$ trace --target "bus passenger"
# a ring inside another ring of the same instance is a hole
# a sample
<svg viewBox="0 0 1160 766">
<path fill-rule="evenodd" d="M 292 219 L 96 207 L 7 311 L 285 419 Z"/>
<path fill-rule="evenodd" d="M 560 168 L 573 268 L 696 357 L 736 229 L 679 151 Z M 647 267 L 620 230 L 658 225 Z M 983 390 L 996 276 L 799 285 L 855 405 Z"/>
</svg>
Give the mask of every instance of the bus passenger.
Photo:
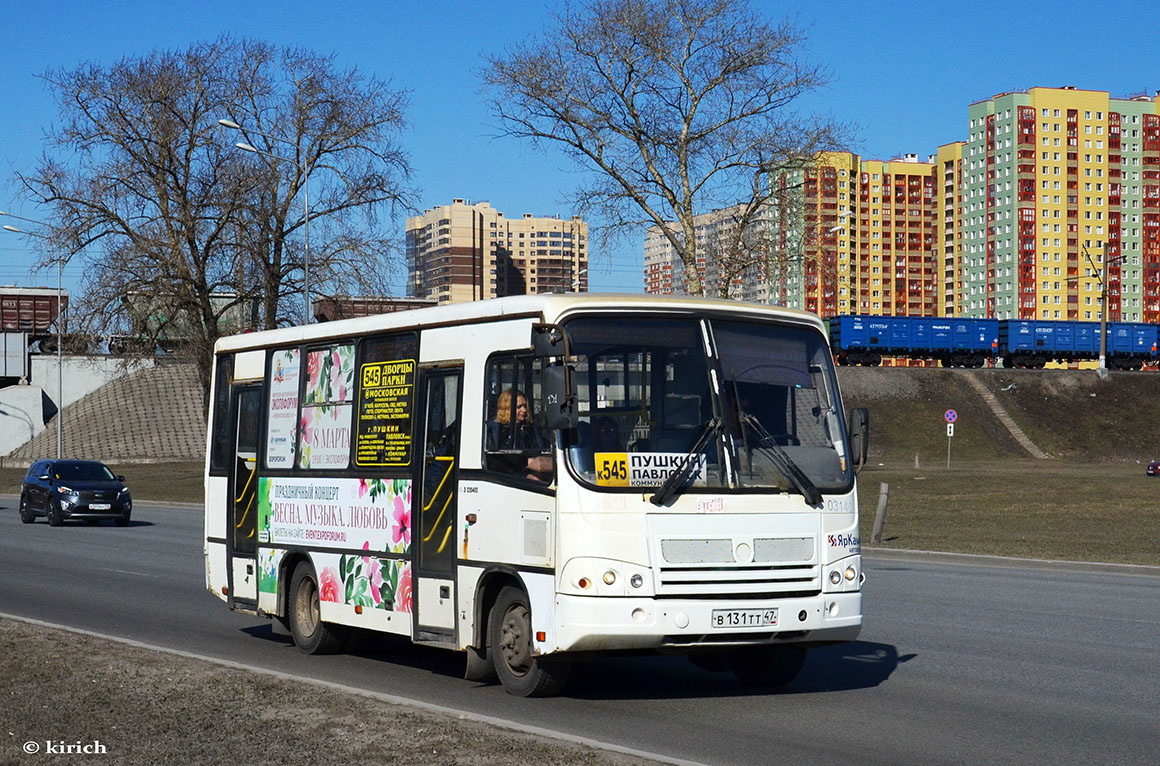
<svg viewBox="0 0 1160 766">
<path fill-rule="evenodd" d="M 502 391 L 498 399 L 495 420 L 488 423 L 486 449 L 489 454 L 487 464 L 489 468 L 507 473 L 522 473 L 529 479 L 545 483 L 551 480 L 553 469 L 553 458 L 549 453 L 551 446 L 547 435 L 533 422 L 526 397 L 522 392 L 515 390 L 514 425 L 512 421 L 512 408 L 513 388 Z M 528 455 L 529 451 L 537 454 Z"/>
</svg>

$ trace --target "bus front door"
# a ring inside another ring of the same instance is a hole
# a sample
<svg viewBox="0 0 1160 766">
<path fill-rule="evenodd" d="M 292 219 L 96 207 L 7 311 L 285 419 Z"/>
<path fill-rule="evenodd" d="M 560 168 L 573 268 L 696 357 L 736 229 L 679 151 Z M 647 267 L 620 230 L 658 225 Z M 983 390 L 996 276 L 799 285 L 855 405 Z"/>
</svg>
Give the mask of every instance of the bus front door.
<svg viewBox="0 0 1160 766">
<path fill-rule="evenodd" d="M 258 579 L 256 561 L 257 539 L 257 479 L 256 472 L 262 393 L 260 386 L 247 385 L 236 387 L 233 392 L 233 411 L 235 419 L 234 457 L 230 483 L 229 512 L 228 524 L 230 571 L 229 595 L 231 606 L 235 601 L 256 604 Z"/>
<path fill-rule="evenodd" d="M 423 460 L 418 464 L 420 473 L 416 480 L 420 486 L 414 555 L 415 588 L 414 611 L 414 639 L 418 642 L 454 646 L 456 622 L 455 550 L 462 368 L 433 368 L 420 371 L 420 388 L 423 398 Z"/>
</svg>

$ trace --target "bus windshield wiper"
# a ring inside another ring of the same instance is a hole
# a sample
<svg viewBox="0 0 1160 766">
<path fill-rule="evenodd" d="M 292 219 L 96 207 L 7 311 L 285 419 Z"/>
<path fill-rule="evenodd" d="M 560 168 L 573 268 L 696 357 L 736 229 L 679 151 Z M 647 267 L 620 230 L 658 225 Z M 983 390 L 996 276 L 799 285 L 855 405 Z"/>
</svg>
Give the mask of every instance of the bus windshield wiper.
<svg viewBox="0 0 1160 766">
<path fill-rule="evenodd" d="M 804 473 L 753 415 L 742 413 L 738 408 L 739 420 L 743 429 L 747 426 L 757 434 L 758 439 L 754 447 L 772 463 L 783 476 L 791 482 L 812 507 L 821 504 L 823 498 L 821 493 L 809 477 Z"/>
<path fill-rule="evenodd" d="M 650 502 L 658 507 L 664 505 L 677 494 L 678 490 L 684 487 L 692 477 L 694 466 L 701 462 L 697 459 L 711 435 L 716 435 L 722 427 L 722 422 L 720 418 L 714 416 L 708 421 L 699 437 L 683 458 L 678 466 L 650 498 Z"/>
</svg>

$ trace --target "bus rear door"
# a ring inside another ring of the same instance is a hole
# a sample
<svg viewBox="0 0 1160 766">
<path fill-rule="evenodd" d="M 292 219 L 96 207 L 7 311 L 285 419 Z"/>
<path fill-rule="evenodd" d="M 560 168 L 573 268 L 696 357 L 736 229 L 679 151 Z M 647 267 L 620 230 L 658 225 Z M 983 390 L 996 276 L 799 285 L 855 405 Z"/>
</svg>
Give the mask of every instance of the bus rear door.
<svg viewBox="0 0 1160 766">
<path fill-rule="evenodd" d="M 234 419 L 234 455 L 229 483 L 230 493 L 228 500 L 228 527 L 230 571 L 229 595 L 231 606 L 236 601 L 248 606 L 256 606 L 258 581 L 256 560 L 257 540 L 257 457 L 262 399 L 262 389 L 260 385 L 247 384 L 233 386 L 231 411 Z"/>
</svg>

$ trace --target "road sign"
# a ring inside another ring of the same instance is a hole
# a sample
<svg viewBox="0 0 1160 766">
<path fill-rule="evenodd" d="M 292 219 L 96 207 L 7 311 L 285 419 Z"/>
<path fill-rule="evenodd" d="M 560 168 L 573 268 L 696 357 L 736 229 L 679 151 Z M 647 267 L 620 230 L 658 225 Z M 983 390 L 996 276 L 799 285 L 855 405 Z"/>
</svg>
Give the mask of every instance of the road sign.
<svg viewBox="0 0 1160 766">
<path fill-rule="evenodd" d="M 957 412 L 953 409 L 949 409 L 944 413 L 944 417 L 947 423 L 950 424 L 955 422 L 957 418 Z"/>
<path fill-rule="evenodd" d="M 947 426 L 947 437 L 953 437 L 954 431 L 954 423 L 948 421 Z"/>
</svg>

